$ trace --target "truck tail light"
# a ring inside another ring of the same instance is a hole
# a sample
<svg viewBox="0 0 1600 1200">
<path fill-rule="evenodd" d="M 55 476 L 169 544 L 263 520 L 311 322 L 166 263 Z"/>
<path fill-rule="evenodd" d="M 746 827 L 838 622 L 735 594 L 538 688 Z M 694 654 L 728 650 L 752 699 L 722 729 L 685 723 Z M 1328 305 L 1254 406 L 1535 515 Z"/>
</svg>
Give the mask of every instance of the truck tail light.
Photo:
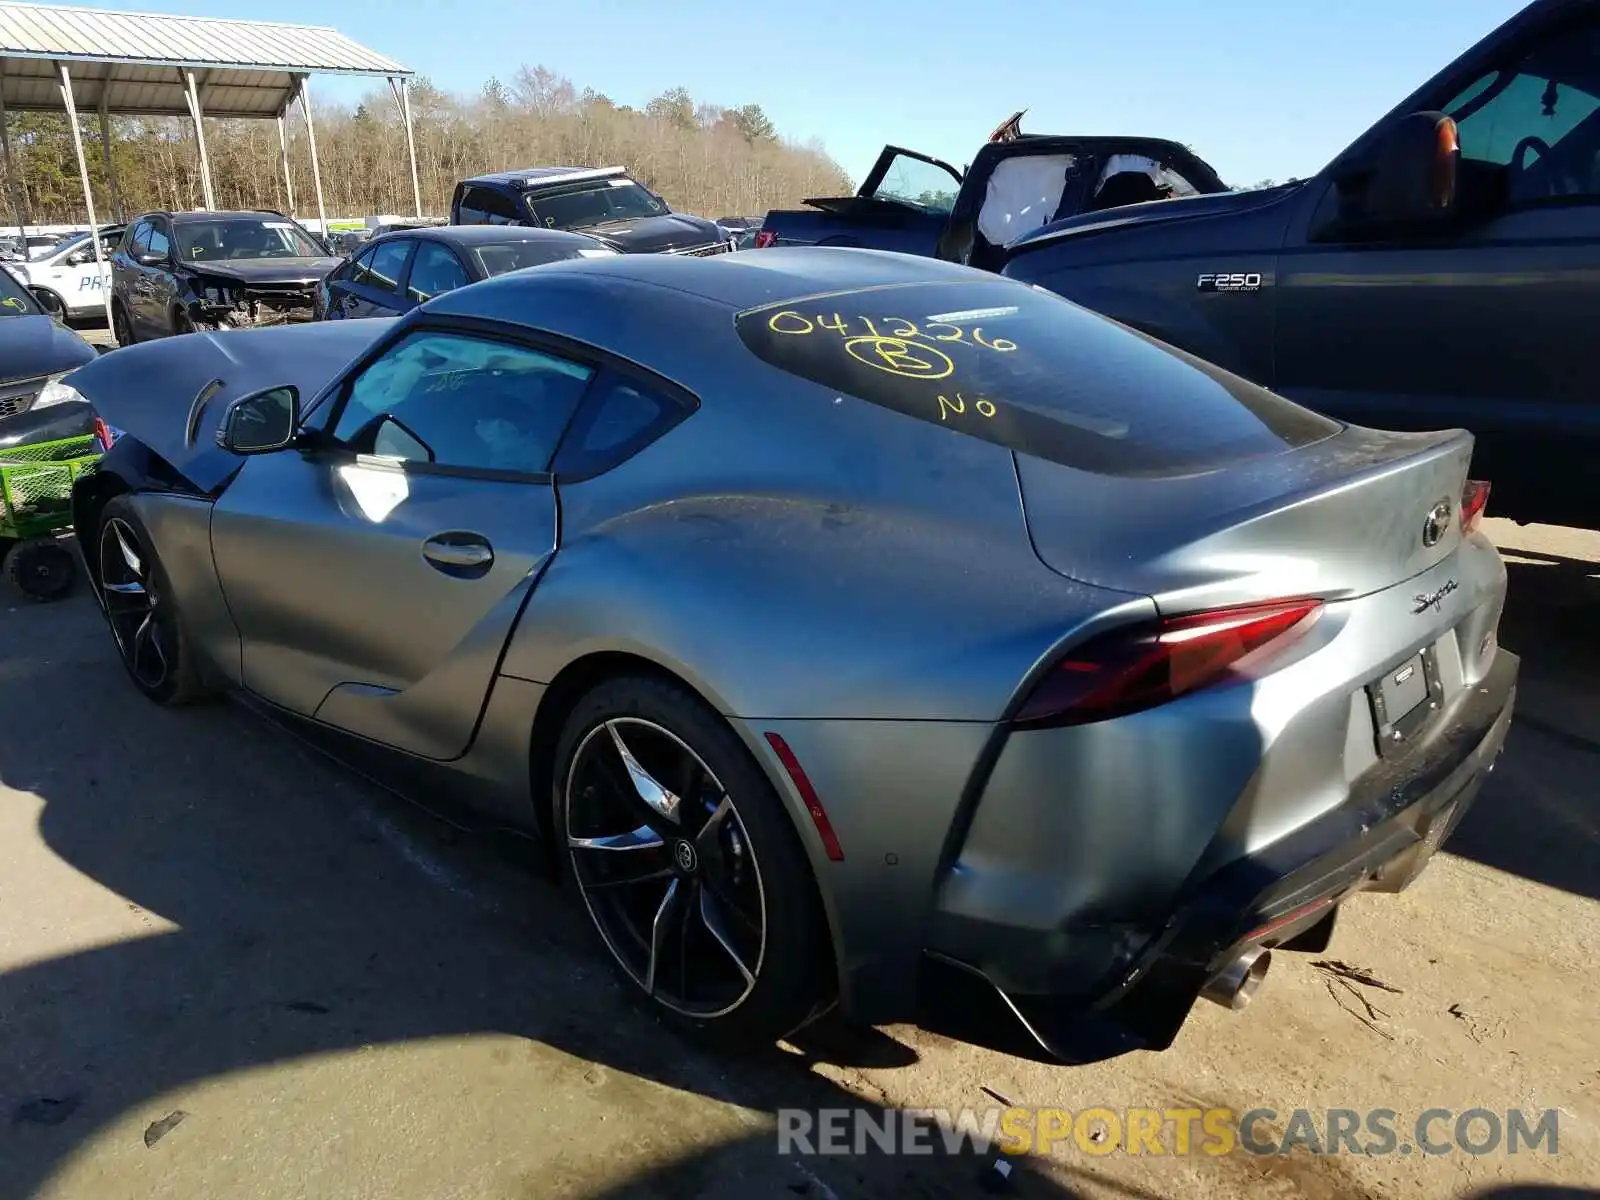
<svg viewBox="0 0 1600 1200">
<path fill-rule="evenodd" d="M 1170 618 L 1101 635 L 1072 650 L 1042 678 L 1012 718 L 1015 727 L 1032 728 L 1085 724 L 1158 706 L 1218 680 L 1247 655 L 1270 645 L 1281 649 L 1307 631 L 1323 606 L 1318 599 L 1300 599 L 1224 608 Z"/>
<path fill-rule="evenodd" d="M 774 231 L 764 228 L 757 233 L 752 248 L 769 248 L 775 246 L 777 242 L 777 235 Z"/>
</svg>

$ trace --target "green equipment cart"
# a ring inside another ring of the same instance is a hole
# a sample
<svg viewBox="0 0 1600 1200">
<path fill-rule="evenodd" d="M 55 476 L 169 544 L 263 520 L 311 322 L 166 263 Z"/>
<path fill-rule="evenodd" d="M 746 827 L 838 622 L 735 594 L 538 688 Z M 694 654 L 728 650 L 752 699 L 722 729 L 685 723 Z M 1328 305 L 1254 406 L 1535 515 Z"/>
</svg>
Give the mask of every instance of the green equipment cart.
<svg viewBox="0 0 1600 1200">
<path fill-rule="evenodd" d="M 0 448 L 0 553 L 4 553 L 0 571 L 25 596 L 38 600 L 56 600 L 69 592 L 77 572 L 76 556 L 66 538 L 71 530 L 71 493 L 74 480 L 97 467 L 102 450 L 94 435 L 85 435 Z"/>
</svg>

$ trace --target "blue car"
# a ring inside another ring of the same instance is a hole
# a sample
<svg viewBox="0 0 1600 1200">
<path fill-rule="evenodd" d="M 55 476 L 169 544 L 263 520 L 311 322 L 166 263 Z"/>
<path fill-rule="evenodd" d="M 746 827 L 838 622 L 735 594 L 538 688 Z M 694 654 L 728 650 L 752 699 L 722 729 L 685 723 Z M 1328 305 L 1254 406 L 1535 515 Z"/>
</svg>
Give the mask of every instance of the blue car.
<svg viewBox="0 0 1600 1200">
<path fill-rule="evenodd" d="M 618 252 L 586 234 L 521 227 L 473 225 L 408 229 L 374 238 L 325 279 L 316 293 L 315 312 L 317 320 L 400 316 L 435 296 L 510 271 L 562 260 L 613 256 Z"/>
</svg>

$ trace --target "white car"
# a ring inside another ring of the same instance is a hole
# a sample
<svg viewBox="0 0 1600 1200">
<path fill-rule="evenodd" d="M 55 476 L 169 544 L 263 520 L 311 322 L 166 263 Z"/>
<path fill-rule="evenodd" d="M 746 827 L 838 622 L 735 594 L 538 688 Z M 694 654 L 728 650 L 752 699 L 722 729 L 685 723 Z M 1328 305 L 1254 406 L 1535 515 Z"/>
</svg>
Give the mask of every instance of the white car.
<svg viewBox="0 0 1600 1200">
<path fill-rule="evenodd" d="M 69 317 L 86 317 L 104 313 L 106 280 L 97 267 L 87 232 L 67 241 L 26 262 L 15 262 L 7 264 L 14 276 L 31 288 L 51 293 Z M 109 226 L 101 229 L 102 256 L 107 277 L 110 270 L 110 257 L 119 242 L 122 232 L 122 226 Z"/>
</svg>

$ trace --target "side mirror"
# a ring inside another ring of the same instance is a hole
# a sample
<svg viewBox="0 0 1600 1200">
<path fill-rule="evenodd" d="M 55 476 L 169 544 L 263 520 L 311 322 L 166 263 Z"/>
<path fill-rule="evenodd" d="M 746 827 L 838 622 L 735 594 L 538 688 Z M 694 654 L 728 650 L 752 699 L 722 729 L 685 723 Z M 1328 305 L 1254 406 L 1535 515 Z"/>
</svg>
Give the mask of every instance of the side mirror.
<svg viewBox="0 0 1600 1200">
<path fill-rule="evenodd" d="M 238 398 L 228 406 L 216 436 L 218 444 L 224 449 L 239 455 L 249 455 L 274 452 L 288 447 L 294 440 L 299 423 L 299 398 L 297 389 L 290 385 L 265 390 Z"/>
<path fill-rule="evenodd" d="M 1448 223 L 1458 212 L 1459 137 L 1455 121 L 1441 112 L 1418 112 L 1400 119 L 1385 132 L 1375 151 L 1358 217 L 1359 222 L 1387 227 L 1415 228 Z"/>
<path fill-rule="evenodd" d="M 66 260 L 66 265 L 75 267 L 84 265 L 93 260 L 93 253 L 86 251 L 78 251 L 68 256 Z"/>
<path fill-rule="evenodd" d="M 136 260 L 140 265 L 149 266 L 157 266 L 166 264 L 168 260 L 168 255 L 145 252 L 136 256 Z"/>
<path fill-rule="evenodd" d="M 29 291 L 42 310 L 58 323 L 65 323 L 65 310 L 55 294 L 45 288 L 35 288 L 29 287 Z"/>
</svg>

